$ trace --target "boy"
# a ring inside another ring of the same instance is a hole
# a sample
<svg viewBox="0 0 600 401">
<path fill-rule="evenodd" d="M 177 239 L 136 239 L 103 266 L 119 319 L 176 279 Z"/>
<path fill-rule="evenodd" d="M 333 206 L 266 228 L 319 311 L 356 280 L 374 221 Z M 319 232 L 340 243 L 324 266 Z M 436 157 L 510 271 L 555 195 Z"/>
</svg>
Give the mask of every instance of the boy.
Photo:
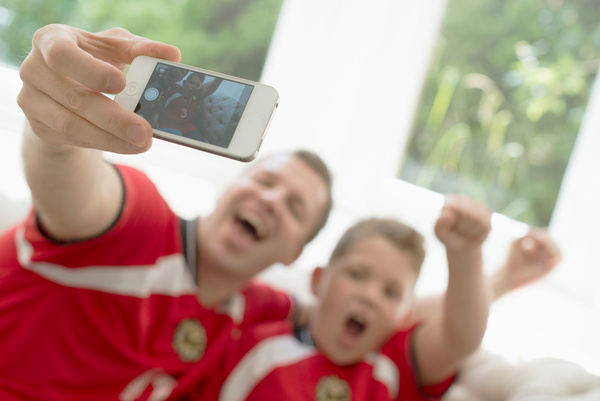
<svg viewBox="0 0 600 401">
<path fill-rule="evenodd" d="M 449 268 L 449 281 L 443 312 L 418 324 L 407 327 L 413 299 L 413 291 L 424 256 L 422 235 L 393 219 L 371 219 L 360 222 L 348 230 L 338 243 L 326 269 L 318 268 L 313 272 L 312 289 L 317 301 L 310 313 L 308 327 L 295 330 L 288 321 L 244 326 L 239 339 L 232 342 L 224 364 L 227 377 L 220 390 L 219 401 L 286 400 L 348 401 L 353 400 L 408 400 L 439 399 L 449 387 L 461 361 L 478 347 L 485 331 L 488 312 L 488 299 L 481 267 L 481 247 L 490 229 L 490 213 L 485 207 L 465 197 L 448 196 L 435 227 L 436 236 L 446 246 Z M 210 399 L 205 393 L 200 399 Z"/>
</svg>

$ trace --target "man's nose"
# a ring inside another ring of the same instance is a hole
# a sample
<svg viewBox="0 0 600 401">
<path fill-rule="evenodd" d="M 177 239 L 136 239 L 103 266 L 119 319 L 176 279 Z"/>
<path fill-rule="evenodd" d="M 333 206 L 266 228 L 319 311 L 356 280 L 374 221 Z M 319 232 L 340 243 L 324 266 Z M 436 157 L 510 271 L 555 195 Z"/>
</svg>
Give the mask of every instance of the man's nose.
<svg viewBox="0 0 600 401">
<path fill-rule="evenodd" d="M 265 203 L 269 204 L 273 207 L 277 207 L 277 205 L 282 204 L 285 198 L 285 189 L 279 186 L 275 186 L 264 190 L 261 194 L 261 198 Z"/>
</svg>

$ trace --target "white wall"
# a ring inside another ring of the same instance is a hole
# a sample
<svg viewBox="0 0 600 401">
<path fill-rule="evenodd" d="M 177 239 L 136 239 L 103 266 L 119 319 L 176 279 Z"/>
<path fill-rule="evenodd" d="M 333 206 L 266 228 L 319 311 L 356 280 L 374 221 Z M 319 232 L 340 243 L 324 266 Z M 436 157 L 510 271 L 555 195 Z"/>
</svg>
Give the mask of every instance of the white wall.
<svg viewBox="0 0 600 401">
<path fill-rule="evenodd" d="M 595 305 L 600 317 L 600 294 L 598 290 L 600 283 L 600 247 L 598 243 L 600 224 L 600 79 L 597 79 L 592 92 L 574 149 L 566 171 L 550 226 L 552 234 L 561 244 L 565 260 L 570 268 L 555 272 L 554 282 L 558 287 L 567 283 L 566 289 L 583 302 Z"/>
<path fill-rule="evenodd" d="M 282 9 L 261 80 L 276 87 L 280 93 L 281 103 L 275 120 L 264 144 L 265 150 L 289 147 L 306 147 L 318 151 L 336 170 L 358 178 L 370 177 L 374 174 L 394 175 L 406 140 L 429 63 L 447 0 L 408 1 L 386 0 L 285 0 Z"/>
<path fill-rule="evenodd" d="M 22 125 L 24 118 L 16 102 L 16 96 L 21 86 L 21 82 L 17 70 L 0 65 L 0 103 L 0 230 L 20 219 L 26 212 L 28 208 L 30 193 L 25 181 L 21 165 L 20 149 Z"/>
</svg>

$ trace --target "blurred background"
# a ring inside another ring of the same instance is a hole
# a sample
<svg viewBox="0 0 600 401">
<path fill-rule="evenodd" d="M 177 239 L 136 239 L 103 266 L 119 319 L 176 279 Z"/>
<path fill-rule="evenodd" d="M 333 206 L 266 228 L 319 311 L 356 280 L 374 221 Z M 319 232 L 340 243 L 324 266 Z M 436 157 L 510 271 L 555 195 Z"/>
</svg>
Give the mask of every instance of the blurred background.
<svg viewBox="0 0 600 401">
<path fill-rule="evenodd" d="M 397 166 L 397 177 L 438 192 L 469 192 L 506 216 L 539 226 L 549 225 L 564 174 L 581 124 L 600 59 L 600 29 L 596 0 L 568 2 L 562 0 L 508 1 L 451 0 L 447 3 L 430 1 L 428 7 L 445 7 L 445 14 L 428 23 L 441 26 L 433 45 L 424 50 L 428 53 L 427 75 L 421 85 L 407 143 Z M 66 0 L 2 0 L 0 12 L 0 55 L 5 63 L 17 67 L 29 51 L 32 36 L 36 29 L 48 23 L 60 22 L 96 32 L 118 25 L 142 36 L 176 45 L 181 49 L 184 63 L 256 80 L 260 78 L 282 5 L 282 0 L 179 0 L 171 2 L 147 0 L 120 1 Z M 334 44 L 361 48 L 361 41 L 334 37 L 348 34 L 338 29 L 358 2 L 326 2 L 309 10 L 303 25 L 303 35 L 324 35 L 321 45 Z M 374 2 L 360 20 L 355 21 L 353 37 L 361 37 L 363 32 L 379 29 L 378 24 L 389 19 L 403 21 L 405 17 L 388 13 L 391 2 Z M 384 66 L 373 62 L 373 68 L 351 78 L 341 70 L 339 76 L 352 88 L 359 81 L 370 81 Z M 391 39 L 386 54 L 402 53 Z M 330 7 L 333 20 L 326 23 L 321 11 Z M 404 63 L 415 63 L 411 53 L 403 53 Z M 357 61 L 365 55 L 355 50 L 353 59 L 344 62 Z M 411 37 L 408 28 L 399 28 L 398 32 Z M 396 11 L 406 14 L 410 7 L 401 6 Z M 322 61 L 313 58 L 308 64 L 318 66 Z M 366 46 L 380 47 L 382 43 L 372 42 Z M 325 86 L 320 95 L 329 95 Z"/>
<path fill-rule="evenodd" d="M 314 265 L 323 264 L 340 233 L 357 218 L 371 214 L 396 215 L 426 233 L 429 253 L 417 290 L 420 295 L 443 290 L 447 273 L 443 252 L 431 232 L 445 193 L 463 192 L 484 202 L 494 211 L 494 232 L 486 245 L 486 271 L 493 272 L 504 258 L 508 241 L 527 232 L 528 227 L 548 227 L 563 252 L 563 261 L 547 280 L 511 295 L 494 306 L 484 345 L 515 360 L 549 355 L 569 359 L 600 375 L 600 296 L 600 249 L 596 245 L 600 223 L 600 87 L 594 84 L 600 64 L 600 17 L 597 0 L 568 1 L 560 0 L 429 0 L 409 3 L 392 0 L 128 0 L 0 0 L 0 57 L 4 66 L 1 76 L 3 88 L 0 129 L 0 195 L 24 211 L 29 197 L 20 169 L 19 138 L 23 118 L 14 100 L 20 86 L 17 68 L 28 53 L 35 30 L 49 23 L 64 23 L 95 32 L 119 25 L 138 35 L 179 46 L 182 62 L 274 85 L 281 95 L 281 103 L 260 153 L 303 147 L 316 151 L 330 164 L 335 177 L 335 209 L 328 226 L 291 269 L 275 266 L 263 275 L 266 280 L 307 297 L 308 276 Z M 107 155 L 108 159 L 140 166 L 150 174 L 176 211 L 186 218 L 209 212 L 220 191 L 245 165 L 156 140 L 152 149 L 144 155 L 129 157 Z M 20 213 L 5 213 L 15 220 Z"/>
</svg>

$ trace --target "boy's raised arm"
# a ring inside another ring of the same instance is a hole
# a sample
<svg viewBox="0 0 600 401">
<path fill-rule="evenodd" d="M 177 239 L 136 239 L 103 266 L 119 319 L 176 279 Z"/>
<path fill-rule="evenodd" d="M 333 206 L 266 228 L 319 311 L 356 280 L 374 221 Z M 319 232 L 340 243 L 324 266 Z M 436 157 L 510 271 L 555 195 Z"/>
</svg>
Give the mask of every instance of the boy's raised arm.
<svg viewBox="0 0 600 401">
<path fill-rule="evenodd" d="M 490 303 L 494 302 L 509 292 L 540 280 L 548 275 L 560 263 L 562 256 L 559 248 L 546 229 L 531 228 L 527 234 L 512 241 L 510 245 L 506 259 L 496 272 L 486 278 L 487 284 L 490 288 Z M 415 322 L 430 318 L 441 312 L 445 293 L 439 293 L 416 299 L 413 308 L 412 317 Z"/>
<path fill-rule="evenodd" d="M 491 228 L 490 219 L 492 214 L 485 206 L 465 196 L 449 195 L 435 226 L 436 237 L 446 246 L 449 271 L 448 286 L 441 313 L 431 319 L 427 319 L 415 333 L 414 344 L 419 376 L 422 385 L 434 384 L 446 378 L 457 370 L 460 362 L 480 345 L 487 325 L 489 302 L 488 290 L 482 270 L 482 245 Z"/>
</svg>

